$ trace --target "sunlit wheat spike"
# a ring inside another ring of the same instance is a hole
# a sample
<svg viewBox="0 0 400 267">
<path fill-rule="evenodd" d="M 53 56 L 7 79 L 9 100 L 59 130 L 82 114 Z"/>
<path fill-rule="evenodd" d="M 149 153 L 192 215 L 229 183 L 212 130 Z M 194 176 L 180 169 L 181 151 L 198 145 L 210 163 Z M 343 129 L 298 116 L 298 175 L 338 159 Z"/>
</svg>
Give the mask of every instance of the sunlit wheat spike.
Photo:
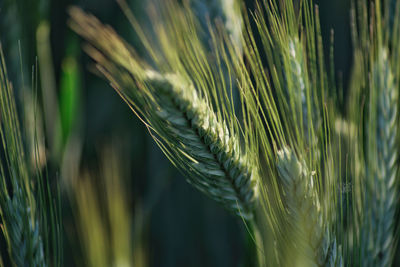
<svg viewBox="0 0 400 267">
<path fill-rule="evenodd" d="M 388 50 L 381 48 L 379 51 L 377 61 L 373 64 L 372 83 L 372 90 L 371 95 L 377 100 L 372 104 L 371 111 L 376 114 L 371 114 L 371 119 L 377 122 L 370 121 L 369 134 L 370 144 L 376 144 L 376 149 L 371 149 L 369 153 L 367 180 L 367 187 L 365 199 L 366 205 L 371 211 L 370 215 L 366 215 L 366 239 L 365 264 L 369 266 L 390 266 L 392 259 L 393 253 L 396 207 L 398 195 L 398 146 L 397 142 L 398 134 L 397 123 L 398 101 L 398 89 L 391 68 L 391 63 L 388 57 Z"/>
<path fill-rule="evenodd" d="M 162 76 L 155 73 L 149 73 L 147 82 L 157 89 L 157 102 L 160 108 L 155 114 L 166 123 L 161 126 L 170 140 L 180 141 L 181 149 L 193 159 L 188 158 L 187 167 L 197 175 L 189 177 L 189 182 L 214 199 L 222 203 L 230 209 L 235 211 L 238 215 L 242 214 L 246 218 L 251 217 L 251 209 L 254 192 L 253 170 L 247 166 L 240 151 L 238 138 L 231 135 L 227 127 L 219 121 L 208 105 L 198 95 L 192 84 L 186 83 L 178 75 L 166 75 Z"/>
<path fill-rule="evenodd" d="M 330 232 L 327 224 L 323 217 L 316 190 L 313 186 L 313 181 L 312 174 L 308 169 L 305 163 L 298 159 L 294 152 L 286 147 L 278 151 L 277 167 L 278 173 L 282 183 L 284 199 L 287 210 L 288 220 L 292 228 L 294 247 L 298 254 L 295 256 L 300 258 L 298 260 L 307 266 L 337 266 L 341 263 L 341 258 L 338 253 L 337 246 L 335 238 L 330 236 Z"/>
<path fill-rule="evenodd" d="M 73 19 L 72 27 L 90 43 L 97 48 L 87 50 L 100 67 L 99 68 L 126 101 L 139 115 L 155 135 L 154 139 L 172 163 L 185 173 L 189 182 L 210 197 L 244 218 L 249 219 L 253 216 L 252 212 L 255 195 L 255 181 L 256 173 L 251 162 L 241 150 L 239 137 L 233 126 L 229 124 L 214 112 L 212 107 L 200 93 L 199 89 L 195 87 L 191 81 L 178 73 L 167 73 L 163 74 L 140 65 L 133 55 L 130 48 L 108 27 L 104 27 L 99 21 L 74 8 L 71 13 Z"/>
</svg>

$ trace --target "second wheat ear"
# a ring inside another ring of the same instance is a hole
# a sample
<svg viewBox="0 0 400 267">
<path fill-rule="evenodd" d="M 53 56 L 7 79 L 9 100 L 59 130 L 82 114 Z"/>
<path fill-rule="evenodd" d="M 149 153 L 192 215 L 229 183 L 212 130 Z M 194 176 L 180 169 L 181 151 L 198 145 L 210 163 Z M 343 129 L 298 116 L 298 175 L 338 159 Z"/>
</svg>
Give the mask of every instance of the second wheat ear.
<svg viewBox="0 0 400 267">
<path fill-rule="evenodd" d="M 362 243 L 364 247 L 365 254 L 363 258 L 363 264 L 370 265 L 388 266 L 392 260 L 395 226 L 396 208 L 398 184 L 398 126 L 397 122 L 398 112 L 398 86 L 393 74 L 388 49 L 380 48 L 377 59 L 372 66 L 371 101 L 368 131 L 369 145 L 365 193 L 365 206 L 369 208 L 370 212 L 365 215 L 365 221 L 362 230 Z"/>
<path fill-rule="evenodd" d="M 342 266 L 343 262 L 341 257 L 337 252 L 337 244 L 334 236 L 330 236 L 328 226 L 322 215 L 321 206 L 313 184 L 312 172 L 308 170 L 306 163 L 298 158 L 295 153 L 286 147 L 278 151 L 277 168 L 282 184 L 288 217 L 291 225 L 291 232 L 296 238 L 292 245 L 296 247 L 296 251 L 300 252 L 297 256 L 301 257 L 299 260 L 308 266 Z M 289 265 L 295 264 L 293 262 Z"/>
<path fill-rule="evenodd" d="M 45 266 L 49 265 L 49 259 L 45 249 L 49 245 L 47 237 L 50 236 L 43 233 L 44 225 L 48 226 L 47 221 L 42 219 L 41 214 L 45 209 L 45 201 L 42 199 L 35 199 L 35 191 L 33 185 L 37 185 L 37 190 L 38 194 L 42 194 L 42 183 L 34 184 L 34 182 L 40 181 L 41 177 L 36 173 L 30 171 L 28 162 L 24 148 L 23 135 L 18 117 L 17 108 L 14 95 L 14 90 L 12 85 L 8 78 L 3 52 L 0 43 L 0 144 L 2 153 L 0 165 L 0 213 L 1 223 L 0 232 L 6 241 L 11 263 L 16 266 Z M 56 221 L 52 214 L 47 215 Z M 47 234 L 51 233 L 51 227 L 49 227 Z M 0 265 L 3 266 L 1 260 L 1 254 L 0 259 Z"/>
<path fill-rule="evenodd" d="M 131 52 L 131 48 L 108 27 L 103 25 L 96 19 L 84 13 L 78 9 L 71 9 L 72 27 L 88 41 L 94 47 L 87 50 L 100 67 L 103 73 L 127 102 L 155 134 L 154 139 L 172 163 L 185 174 L 189 183 L 213 199 L 221 203 L 228 209 L 245 219 L 253 219 L 253 207 L 256 194 L 256 180 L 257 174 L 254 165 L 241 149 L 239 136 L 233 126 L 228 124 L 222 117 L 215 114 L 211 105 L 190 80 L 178 73 L 161 73 L 139 63 Z M 115 47 L 120 48 L 117 53 Z"/>
</svg>

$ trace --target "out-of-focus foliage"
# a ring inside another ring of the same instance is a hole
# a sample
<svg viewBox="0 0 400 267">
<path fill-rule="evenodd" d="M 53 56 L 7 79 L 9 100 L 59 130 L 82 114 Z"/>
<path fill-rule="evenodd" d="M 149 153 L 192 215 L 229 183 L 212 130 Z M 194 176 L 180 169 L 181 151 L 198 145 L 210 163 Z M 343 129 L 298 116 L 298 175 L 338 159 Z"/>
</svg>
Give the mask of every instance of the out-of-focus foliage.
<svg viewBox="0 0 400 267">
<path fill-rule="evenodd" d="M 133 195 L 128 190 L 129 188 L 125 186 L 124 176 L 129 172 L 124 171 L 129 167 L 123 164 L 123 149 L 117 149 L 118 146 L 114 144 L 102 151 L 99 170 L 88 170 L 84 171 L 81 177 L 75 177 L 73 184 L 74 211 L 76 212 L 78 230 L 77 237 L 81 242 L 83 250 L 81 266 L 115 266 L 119 267 L 130 266 L 135 266 L 142 267 L 147 266 L 147 259 L 145 241 L 146 229 L 144 223 L 143 213 L 139 204 L 133 199 Z M 136 203 L 132 208 L 128 203 Z"/>
</svg>

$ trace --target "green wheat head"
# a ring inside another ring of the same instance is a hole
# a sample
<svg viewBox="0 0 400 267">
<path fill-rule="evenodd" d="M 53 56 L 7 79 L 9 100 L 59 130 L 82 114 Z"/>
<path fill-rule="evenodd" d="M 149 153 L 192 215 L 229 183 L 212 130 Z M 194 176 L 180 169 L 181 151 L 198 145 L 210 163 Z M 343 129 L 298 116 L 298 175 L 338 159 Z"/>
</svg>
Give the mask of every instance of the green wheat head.
<svg viewBox="0 0 400 267">
<path fill-rule="evenodd" d="M 45 266 L 45 261 L 42 241 L 39 233 L 38 222 L 35 212 L 36 207 L 31 190 L 31 186 L 29 182 L 28 171 L 23 150 L 20 130 L 20 126 L 18 122 L 11 83 L 7 79 L 7 73 L 4 64 L 2 60 L 1 65 L 0 81 L 1 83 L 1 96 L 0 94 L 2 122 L 0 133 L 1 134 L 3 147 L 6 152 L 8 166 L 1 166 L 1 173 L 2 179 L 1 186 L 1 210 L 2 220 L 6 223 L 3 227 L 3 232 L 9 244 L 9 248 L 10 256 L 16 266 L 24 266 L 28 265 L 37 266 Z M 6 183 L 6 176 L 11 180 L 13 191 L 12 195 L 9 194 Z M 2 53 L 0 58 L 3 59 Z"/>
<path fill-rule="evenodd" d="M 19 122 L 12 84 L 8 79 L 3 53 L 0 46 L 0 115 L 1 119 L 0 132 L 4 160 L 0 166 L 0 213 L 2 221 L 1 229 L 6 241 L 10 260 L 13 266 L 47 266 L 51 264 L 55 266 L 60 264 L 60 255 L 61 243 L 59 223 L 59 214 L 50 192 L 44 182 L 43 178 L 38 169 L 32 170 L 26 156 L 24 145 L 22 139 L 23 133 Z M 37 165 L 40 159 L 37 156 Z"/>
<path fill-rule="evenodd" d="M 354 42 L 356 49 L 358 78 L 359 82 L 352 88 L 356 95 L 350 102 L 351 106 L 362 101 L 366 104 L 363 113 L 364 118 L 359 119 L 360 127 L 365 129 L 364 135 L 360 135 L 359 146 L 366 144 L 365 148 L 357 150 L 357 159 L 355 163 L 360 166 L 362 171 L 358 171 L 356 175 L 360 190 L 356 192 L 358 211 L 362 219 L 354 224 L 358 224 L 358 248 L 360 252 L 359 264 L 363 266 L 391 266 L 398 238 L 396 233 L 397 229 L 395 224 L 398 204 L 398 142 L 399 68 L 399 25 L 398 14 L 392 9 L 399 1 L 382 2 L 378 1 L 369 10 L 365 4 L 361 2 L 357 3 L 354 22 L 355 27 Z"/>
<path fill-rule="evenodd" d="M 366 235 L 367 237 L 365 241 L 368 247 L 366 249 L 368 262 L 377 265 L 387 266 L 391 262 L 393 254 L 392 248 L 394 239 L 395 219 L 397 197 L 398 165 L 398 151 L 397 147 L 398 133 L 397 129 L 398 95 L 398 87 L 395 83 L 391 68 L 391 62 L 388 61 L 388 51 L 383 49 L 378 52 L 378 58 L 374 65 L 372 72 L 372 86 L 371 99 L 375 98 L 377 102 L 374 106 L 371 106 L 371 117 L 370 126 L 368 130 L 370 140 L 371 148 L 368 152 L 367 182 L 366 189 L 365 205 L 368 205 L 371 213 L 367 215 L 368 221 L 365 226 L 370 229 Z M 378 95 L 373 96 L 374 92 Z M 373 117 L 376 121 L 372 122 Z"/>
<path fill-rule="evenodd" d="M 234 117 L 229 117 L 232 113 L 232 107 L 226 106 L 227 97 L 221 92 L 213 92 L 209 88 L 216 88 L 214 84 L 204 84 L 200 77 L 189 78 L 194 73 L 188 73 L 183 65 L 177 70 L 172 69 L 168 72 L 157 71 L 145 65 L 141 65 L 131 48 L 125 43 L 111 30 L 104 26 L 93 17 L 87 17 L 80 11 L 72 8 L 71 13 L 74 19 L 72 27 L 95 46 L 88 50 L 92 57 L 96 60 L 101 72 L 110 79 L 112 85 L 143 120 L 157 143 L 172 163 L 185 173 L 189 183 L 193 184 L 198 189 L 236 213 L 249 220 L 252 216 L 253 203 L 255 197 L 256 173 L 250 156 L 246 156 L 241 147 L 239 127 Z M 206 73 L 212 67 L 202 58 L 198 66 L 188 67 L 202 67 Z M 197 51 L 190 47 L 180 53 L 193 53 L 186 56 L 196 56 Z M 109 43 L 103 41 L 115 39 Z M 194 43 L 201 48 L 201 43 Z M 221 109 L 215 114 L 214 109 Z M 202 75 L 213 75 L 209 72 Z M 213 104 L 221 106 L 214 108 Z M 172 27 L 176 25 L 167 25 Z"/>
<path fill-rule="evenodd" d="M 284 199 L 287 209 L 287 216 L 291 226 L 289 235 L 293 237 L 292 251 L 298 251 L 296 255 L 287 261 L 286 265 L 289 266 L 300 262 L 305 266 L 342 266 L 342 258 L 338 256 L 336 239 L 330 232 L 329 226 L 321 211 L 321 205 L 314 189 L 313 173 L 309 171 L 305 162 L 298 159 L 296 155 L 288 148 L 284 148 L 278 152 L 277 168 L 284 190 Z"/>
</svg>

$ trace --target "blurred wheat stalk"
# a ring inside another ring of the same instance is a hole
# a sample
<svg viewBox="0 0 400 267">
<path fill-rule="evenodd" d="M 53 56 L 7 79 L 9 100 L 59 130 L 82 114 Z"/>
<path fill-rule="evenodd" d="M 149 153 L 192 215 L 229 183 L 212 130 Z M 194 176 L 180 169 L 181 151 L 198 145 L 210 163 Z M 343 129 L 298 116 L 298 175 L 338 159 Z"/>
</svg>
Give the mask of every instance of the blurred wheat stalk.
<svg viewBox="0 0 400 267">
<path fill-rule="evenodd" d="M 98 174 L 94 171 L 86 171 L 72 183 L 73 193 L 72 197 L 76 212 L 77 227 L 80 242 L 83 247 L 83 262 L 82 266 L 114 266 L 118 267 L 133 266 L 147 266 L 147 258 L 144 245 L 144 236 L 145 232 L 143 221 L 144 220 L 140 205 L 136 204 L 133 210 L 128 206 L 132 197 L 128 198 L 128 191 L 125 185 L 124 176 L 127 171 L 122 159 L 122 150 L 117 148 L 121 146 L 113 144 L 103 149 Z"/>
<path fill-rule="evenodd" d="M 0 166 L 1 173 L 0 200 L 1 229 L 6 241 L 9 254 L 8 261 L 13 266 L 60 266 L 62 257 L 61 253 L 62 243 L 60 224 L 60 212 L 57 200 L 49 188 L 48 180 L 42 173 L 42 160 L 38 148 L 37 135 L 24 137 L 26 124 L 20 125 L 12 84 L 8 79 L 2 48 L 0 43 L 0 115 L 1 121 L 0 132 L 2 147 L 2 160 Z M 28 160 L 24 143 L 25 137 L 29 140 L 34 140 L 33 161 Z M 33 103 L 25 103 L 29 106 Z M 0 255 L 1 259 L 6 255 Z"/>
</svg>

